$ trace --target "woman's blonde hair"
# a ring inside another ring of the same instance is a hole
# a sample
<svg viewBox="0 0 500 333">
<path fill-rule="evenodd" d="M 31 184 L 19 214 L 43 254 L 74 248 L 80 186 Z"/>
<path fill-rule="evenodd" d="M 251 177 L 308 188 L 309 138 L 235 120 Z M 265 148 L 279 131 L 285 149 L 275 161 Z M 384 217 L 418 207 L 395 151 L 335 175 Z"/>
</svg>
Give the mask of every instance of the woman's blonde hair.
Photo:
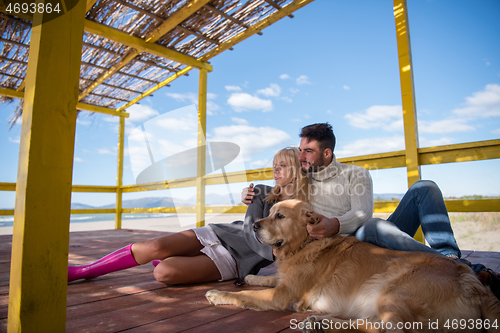
<svg viewBox="0 0 500 333">
<path fill-rule="evenodd" d="M 309 179 L 306 173 L 302 171 L 301 165 L 299 159 L 300 152 L 298 148 L 294 147 L 288 147 L 278 151 L 275 155 L 273 161 L 273 166 L 276 166 L 280 161 L 284 161 L 292 170 L 292 176 L 291 181 L 294 185 L 293 193 L 289 196 L 287 196 L 287 200 L 293 198 L 309 202 Z M 276 202 L 281 194 L 282 189 L 280 185 L 276 184 L 272 191 L 266 199 L 269 202 Z"/>
</svg>

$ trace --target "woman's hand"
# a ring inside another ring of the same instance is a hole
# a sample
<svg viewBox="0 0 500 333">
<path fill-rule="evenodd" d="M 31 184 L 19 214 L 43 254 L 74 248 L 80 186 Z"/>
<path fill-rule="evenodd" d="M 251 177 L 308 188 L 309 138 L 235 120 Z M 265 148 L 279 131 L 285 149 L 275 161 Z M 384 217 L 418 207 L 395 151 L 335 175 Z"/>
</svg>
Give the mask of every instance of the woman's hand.
<svg viewBox="0 0 500 333">
<path fill-rule="evenodd" d="M 241 200 L 243 203 L 248 205 L 248 204 L 252 203 L 252 200 L 255 194 L 255 191 L 253 187 L 254 185 L 252 182 L 249 187 L 243 189 L 242 193 L 241 194 Z"/>
</svg>

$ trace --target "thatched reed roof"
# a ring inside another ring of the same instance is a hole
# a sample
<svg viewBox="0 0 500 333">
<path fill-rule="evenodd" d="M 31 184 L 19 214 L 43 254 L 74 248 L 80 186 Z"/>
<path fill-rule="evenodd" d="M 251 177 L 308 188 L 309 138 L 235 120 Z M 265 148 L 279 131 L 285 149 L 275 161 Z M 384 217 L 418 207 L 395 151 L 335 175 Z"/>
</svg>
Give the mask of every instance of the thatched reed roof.
<svg viewBox="0 0 500 333">
<path fill-rule="evenodd" d="M 80 74 L 80 91 L 79 102 L 83 104 L 121 110 L 150 89 L 171 78 L 187 73 L 193 67 L 178 59 L 176 55 L 188 56 L 188 61 L 205 62 L 249 36 L 255 33 L 284 16 L 291 16 L 290 13 L 313 0 L 129 0 L 87 0 L 87 8 Z M 28 61 L 31 30 L 31 17 L 27 15 L 12 16 L 6 12 L 5 8 L 1 8 L 0 19 L 0 86 L 4 100 L 9 98 L 22 96 Z M 175 51 L 173 57 L 164 56 L 169 51 Z"/>
</svg>

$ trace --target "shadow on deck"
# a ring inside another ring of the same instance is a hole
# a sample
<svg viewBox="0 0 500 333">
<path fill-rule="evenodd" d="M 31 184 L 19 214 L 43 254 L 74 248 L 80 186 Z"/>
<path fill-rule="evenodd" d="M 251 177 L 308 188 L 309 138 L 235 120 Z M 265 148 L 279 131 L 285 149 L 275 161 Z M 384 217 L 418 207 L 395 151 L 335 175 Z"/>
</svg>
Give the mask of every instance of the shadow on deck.
<svg viewBox="0 0 500 333">
<path fill-rule="evenodd" d="M 67 313 L 66 332 L 73 332 L 243 332 L 291 332 L 290 324 L 303 320 L 310 314 L 288 312 L 244 310 L 233 306 L 211 306 L 204 296 L 206 291 L 212 289 L 231 291 L 261 288 L 248 286 L 238 287 L 231 281 L 179 286 L 167 286 L 156 281 L 152 275 L 153 267 L 151 263 L 126 270 L 109 274 L 89 281 L 76 281 L 68 284 Z M 119 230 L 75 232 L 70 234 L 69 260 L 71 264 L 82 264 L 91 262 L 107 254 L 111 251 L 135 242 L 168 234 L 164 232 L 133 230 Z M 6 332 L 7 320 L 11 242 L 12 236 L 4 235 L 0 237 L 0 332 Z M 497 271 L 500 267 L 500 252 L 463 251 L 463 257 L 474 263 L 480 262 Z M 265 275 L 274 273 L 272 266 L 260 271 Z"/>
</svg>

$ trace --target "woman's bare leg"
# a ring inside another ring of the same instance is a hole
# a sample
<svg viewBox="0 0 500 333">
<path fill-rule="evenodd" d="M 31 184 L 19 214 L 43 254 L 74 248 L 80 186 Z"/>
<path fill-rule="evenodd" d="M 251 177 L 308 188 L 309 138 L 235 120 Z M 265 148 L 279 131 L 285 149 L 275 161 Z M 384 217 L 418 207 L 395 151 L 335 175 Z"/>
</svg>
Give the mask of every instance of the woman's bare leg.
<svg viewBox="0 0 500 333">
<path fill-rule="evenodd" d="M 220 280 L 221 276 L 214 262 L 207 256 L 201 253 L 200 255 L 187 257 L 168 257 L 155 267 L 154 276 L 157 281 L 167 284 L 186 284 L 207 282 Z"/>
<path fill-rule="evenodd" d="M 200 250 L 204 247 L 198 240 L 193 230 L 186 230 L 181 232 L 154 239 L 140 242 L 133 244 L 131 250 L 133 256 L 136 262 L 140 265 L 147 263 L 154 259 L 163 259 L 176 256 L 187 257 L 197 256 L 201 254 Z"/>
</svg>

